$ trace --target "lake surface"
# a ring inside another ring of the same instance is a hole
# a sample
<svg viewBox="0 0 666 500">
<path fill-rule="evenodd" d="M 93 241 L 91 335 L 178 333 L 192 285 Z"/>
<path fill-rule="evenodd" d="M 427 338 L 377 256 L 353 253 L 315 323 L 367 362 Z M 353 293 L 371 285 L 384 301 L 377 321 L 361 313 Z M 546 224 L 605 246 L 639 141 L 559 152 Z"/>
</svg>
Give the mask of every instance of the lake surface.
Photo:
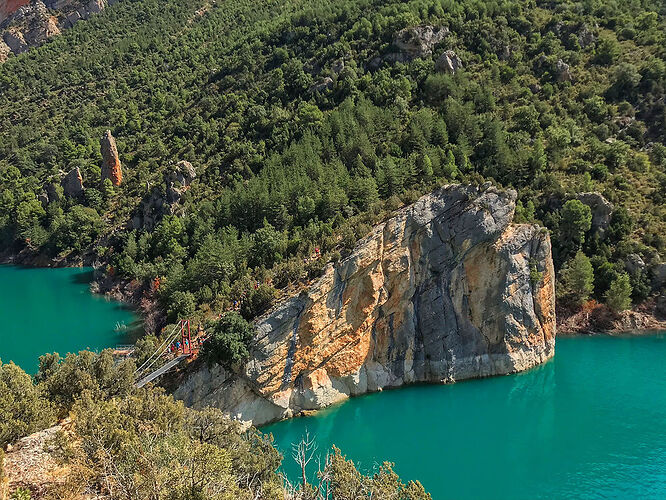
<svg viewBox="0 0 666 500">
<path fill-rule="evenodd" d="M 558 339 L 555 358 L 545 365 L 522 374 L 462 382 L 454 385 L 416 386 L 354 398 L 311 417 L 294 419 L 263 427 L 263 432 L 273 432 L 278 447 L 285 453 L 284 469 L 292 480 L 299 478 L 290 451 L 290 444 L 299 440 L 306 430 L 315 435 L 322 453 L 334 444 L 366 472 L 385 459 L 396 463 L 395 469 L 404 480 L 419 479 L 435 500 L 445 499 L 624 498 L 666 498 L 666 334 L 616 338 L 602 336 Z"/>
<path fill-rule="evenodd" d="M 2 326 L 0 333 L 0 359 L 5 363 L 13 361 L 31 374 L 37 372 L 39 355 L 49 352 L 58 352 L 62 354 L 88 349 L 97 350 L 127 342 L 132 327 L 138 319 L 137 315 L 121 303 L 110 301 L 103 297 L 94 295 L 89 290 L 89 284 L 92 278 L 92 268 L 37 269 L 9 266 L 0 266 L 0 322 Z M 117 325 L 125 325 L 127 330 L 116 331 Z"/>
</svg>

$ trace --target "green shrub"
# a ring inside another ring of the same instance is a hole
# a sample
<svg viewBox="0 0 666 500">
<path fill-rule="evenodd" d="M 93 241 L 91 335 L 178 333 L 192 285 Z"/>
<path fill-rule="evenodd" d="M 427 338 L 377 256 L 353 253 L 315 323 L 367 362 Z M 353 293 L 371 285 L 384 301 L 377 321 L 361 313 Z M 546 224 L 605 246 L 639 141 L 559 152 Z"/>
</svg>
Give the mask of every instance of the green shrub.
<svg viewBox="0 0 666 500">
<path fill-rule="evenodd" d="M 229 369 L 234 364 L 245 362 L 250 356 L 249 348 L 255 333 L 254 328 L 251 323 L 235 312 L 227 312 L 219 320 L 209 323 L 206 328 L 207 336 L 203 346 L 202 356 L 210 364 L 218 363 Z"/>
<path fill-rule="evenodd" d="M 46 427 L 54 421 L 55 415 L 53 406 L 44 396 L 40 387 L 34 385 L 30 376 L 13 363 L 3 364 L 0 360 L 0 449 L 21 437 Z"/>
</svg>

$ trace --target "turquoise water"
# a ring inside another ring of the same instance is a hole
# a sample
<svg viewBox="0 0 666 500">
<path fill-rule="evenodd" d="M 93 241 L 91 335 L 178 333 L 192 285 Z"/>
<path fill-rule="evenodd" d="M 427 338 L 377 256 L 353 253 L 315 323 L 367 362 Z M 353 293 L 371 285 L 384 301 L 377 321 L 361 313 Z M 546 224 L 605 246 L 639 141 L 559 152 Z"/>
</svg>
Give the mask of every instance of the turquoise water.
<svg viewBox="0 0 666 500">
<path fill-rule="evenodd" d="M 298 477 L 290 452 L 290 443 L 298 441 L 306 430 L 316 437 L 322 452 L 334 444 L 366 471 L 385 459 L 396 463 L 395 469 L 404 480 L 419 479 L 435 500 L 443 499 L 626 498 L 666 498 L 666 334 L 641 337 L 583 337 L 558 339 L 555 360 L 523 374 L 462 382 L 447 386 L 417 386 L 355 398 L 310 417 L 281 422 L 261 429 L 274 434 L 277 446 L 285 453 L 284 468 L 293 481 Z"/>
<path fill-rule="evenodd" d="M 4 362 L 13 361 L 31 374 L 37 372 L 39 356 L 47 352 L 57 352 L 64 354 L 88 348 L 95 350 L 126 342 L 130 331 L 137 317 L 133 312 L 123 305 L 92 294 L 89 290 L 89 284 L 92 278 L 92 270 L 88 268 L 38 269 L 9 266 L 0 266 L 0 359 Z M 117 324 L 129 327 L 124 333 L 115 331 Z"/>
</svg>

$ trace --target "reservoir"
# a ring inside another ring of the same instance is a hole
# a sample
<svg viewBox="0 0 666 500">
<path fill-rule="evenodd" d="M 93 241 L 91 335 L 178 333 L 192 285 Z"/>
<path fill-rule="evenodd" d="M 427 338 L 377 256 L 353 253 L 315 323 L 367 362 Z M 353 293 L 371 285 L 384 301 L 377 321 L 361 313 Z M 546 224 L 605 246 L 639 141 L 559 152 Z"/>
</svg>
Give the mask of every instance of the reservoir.
<svg viewBox="0 0 666 500">
<path fill-rule="evenodd" d="M 2 327 L 0 334 L 0 358 L 4 364 L 13 361 L 32 375 L 37 371 L 39 355 L 49 352 L 58 352 L 62 355 L 86 349 L 99 350 L 127 342 L 130 333 L 138 318 L 133 312 L 121 303 L 110 301 L 89 291 L 89 284 L 92 279 L 92 268 L 82 268 L 37 269 L 13 266 L 0 266 L 0 320 Z"/>
<path fill-rule="evenodd" d="M 544 365 L 521 374 L 460 382 L 452 385 L 418 385 L 354 398 L 309 417 L 292 419 L 261 428 L 274 434 L 276 445 L 284 453 L 283 470 L 293 482 L 300 476 L 291 455 L 291 444 L 299 441 L 306 431 L 316 438 L 322 455 L 335 444 L 367 474 L 383 461 L 392 461 L 403 480 L 419 480 L 436 500 L 454 499 L 617 498 L 664 498 L 666 487 L 666 332 L 643 336 L 558 338 L 555 358 Z M 5 362 L 12 360 L 30 373 L 36 373 L 39 356 L 47 352 L 76 352 L 86 348 L 97 350 L 128 342 L 139 317 L 123 305 L 89 293 L 92 269 L 34 269 L 0 265 L 0 359 Z"/>
<path fill-rule="evenodd" d="M 647 336 L 558 338 L 555 359 L 542 366 L 522 374 L 461 382 L 456 384 L 415 386 L 354 398 L 310 417 L 293 419 L 264 427 L 261 431 L 273 433 L 278 447 L 285 456 L 283 467 L 290 480 L 297 482 L 299 475 L 291 455 L 291 443 L 299 441 L 306 431 L 315 436 L 322 455 L 334 444 L 364 472 L 372 471 L 378 462 L 391 461 L 404 481 L 418 479 L 436 500 L 454 499 L 617 498 L 663 498 L 666 494 L 666 335 L 662 333 Z"/>
</svg>

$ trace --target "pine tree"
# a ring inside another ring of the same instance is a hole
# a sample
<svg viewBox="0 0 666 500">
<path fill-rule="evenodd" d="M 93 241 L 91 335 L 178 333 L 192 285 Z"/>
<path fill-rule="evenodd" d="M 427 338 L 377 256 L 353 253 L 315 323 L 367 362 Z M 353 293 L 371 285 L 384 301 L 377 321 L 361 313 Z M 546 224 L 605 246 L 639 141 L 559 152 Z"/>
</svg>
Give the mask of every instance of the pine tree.
<svg viewBox="0 0 666 500">
<path fill-rule="evenodd" d="M 593 267 L 589 259 L 582 251 L 578 251 L 575 256 L 566 264 L 561 273 L 561 277 L 564 293 L 572 302 L 581 305 L 589 298 L 594 289 L 594 278 Z"/>
<path fill-rule="evenodd" d="M 609 289 L 605 295 L 606 303 L 610 309 L 617 313 L 618 313 L 631 307 L 631 297 L 632 289 L 629 276 L 627 273 L 620 273 L 617 277 L 611 284 Z"/>
</svg>

